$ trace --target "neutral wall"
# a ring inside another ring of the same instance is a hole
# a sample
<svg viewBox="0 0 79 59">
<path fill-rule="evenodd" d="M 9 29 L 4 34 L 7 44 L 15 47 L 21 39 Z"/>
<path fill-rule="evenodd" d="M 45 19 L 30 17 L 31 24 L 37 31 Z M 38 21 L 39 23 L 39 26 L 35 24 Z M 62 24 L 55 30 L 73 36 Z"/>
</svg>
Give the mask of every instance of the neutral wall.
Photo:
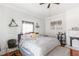
<svg viewBox="0 0 79 59">
<path fill-rule="evenodd" d="M 74 27 L 79 27 L 79 7 L 75 7 L 73 8 L 68 10 L 61 14 L 52 16 L 45 19 L 46 20 L 45 23 L 45 33 L 49 35 L 56 35 L 57 32 L 66 32 L 66 38 L 67 36 L 66 41 L 67 45 L 70 45 L 70 37 L 72 34 L 73 32 L 73 35 L 78 36 L 79 34 L 78 33 L 79 31 L 73 31 L 71 30 L 73 26 Z M 62 26 L 63 25 L 62 27 L 64 28 L 61 30 L 56 30 L 58 29 L 52 30 L 50 27 L 50 21 L 54 21 L 55 20 L 62 20 L 63 22 Z M 72 32 L 72 33 L 71 34 L 71 32 Z"/>
<path fill-rule="evenodd" d="M 35 32 L 37 32 L 37 31 L 41 34 L 55 35 L 59 32 L 62 31 L 60 32 L 65 32 L 66 30 L 67 36 L 67 44 L 70 45 L 69 32 L 70 31 L 72 27 L 79 26 L 79 7 L 75 8 L 72 9 L 67 11 L 67 12 L 60 14 L 45 18 L 46 19 L 41 19 L 41 20 L 37 18 L 30 16 L 25 13 L 21 12 L 17 10 L 2 6 L 0 6 L 0 44 L 2 54 L 4 50 L 5 51 L 7 47 L 7 40 L 14 38 L 17 38 L 17 34 L 20 33 L 21 33 L 22 22 L 21 24 L 21 22 L 22 20 L 34 22 L 36 25 L 36 22 L 38 22 L 40 26 L 40 28 L 38 29 L 35 28 Z M 52 20 L 62 20 L 63 21 L 62 28 L 63 26 L 62 30 L 55 29 L 55 30 L 50 29 L 50 21 L 54 21 Z M 12 18 L 14 18 L 14 19 L 19 26 L 17 27 L 8 27 L 9 24 Z"/>
<path fill-rule="evenodd" d="M 66 14 L 66 26 L 67 38 L 67 44 L 70 45 L 70 36 L 73 35 L 69 33 L 72 31 L 74 35 L 75 34 L 75 36 L 78 36 L 78 34 L 76 35 L 75 33 L 78 33 L 79 32 L 79 31 L 78 31 L 74 33 L 71 29 L 73 28 L 71 27 L 79 27 L 79 7 L 76 7 L 72 9 L 67 11 Z"/>
<path fill-rule="evenodd" d="M 6 51 L 7 45 L 7 41 L 10 39 L 17 39 L 17 36 L 20 32 L 21 34 L 22 27 L 21 29 L 22 25 L 22 20 L 34 22 L 34 28 L 35 30 L 33 31 L 38 32 L 41 34 L 45 33 L 44 32 L 43 28 L 45 28 L 42 26 L 45 26 L 41 24 L 43 24 L 43 21 L 37 18 L 31 17 L 33 16 L 28 16 L 27 14 L 14 9 L 8 8 L 9 7 L 0 6 L 0 44 L 1 52 L 4 51 Z M 18 25 L 18 27 L 10 27 L 8 26 L 12 19 L 13 18 Z M 35 28 L 37 22 L 38 23 L 39 23 L 40 28 L 39 29 Z"/>
<path fill-rule="evenodd" d="M 65 21 L 65 15 L 66 14 L 62 13 L 60 14 L 46 18 L 45 25 L 45 34 L 46 34 L 53 36 L 57 36 L 55 35 L 59 32 L 65 32 L 66 27 L 65 24 L 66 26 Z M 62 26 L 61 24 L 62 29 L 51 29 L 50 24 L 51 21 L 57 21 L 58 20 L 62 20 Z"/>
<path fill-rule="evenodd" d="M 45 33 L 50 35 L 56 35 L 56 33 L 60 31 L 60 32 L 63 32 L 63 31 L 66 32 L 66 36 L 67 38 L 66 38 L 66 43 L 67 43 L 67 45 L 70 45 L 70 37 L 72 35 L 78 36 L 79 34 L 78 33 L 79 31 L 76 31 L 77 32 L 71 30 L 72 29 L 72 27 L 79 27 L 79 7 L 76 7 L 66 11 L 66 12 L 63 13 L 63 14 L 59 14 L 59 15 L 51 16 L 51 17 L 46 18 L 46 23 L 45 24 L 47 25 L 45 27 L 47 27 L 45 28 Z M 53 21 L 53 20 L 58 20 L 58 19 L 61 19 L 63 21 L 63 29 L 62 30 L 58 30 L 56 29 L 56 30 L 52 30 L 50 29 L 50 21 Z M 73 32 L 71 33 L 71 32 Z M 72 34 L 73 33 L 73 34 Z"/>
</svg>

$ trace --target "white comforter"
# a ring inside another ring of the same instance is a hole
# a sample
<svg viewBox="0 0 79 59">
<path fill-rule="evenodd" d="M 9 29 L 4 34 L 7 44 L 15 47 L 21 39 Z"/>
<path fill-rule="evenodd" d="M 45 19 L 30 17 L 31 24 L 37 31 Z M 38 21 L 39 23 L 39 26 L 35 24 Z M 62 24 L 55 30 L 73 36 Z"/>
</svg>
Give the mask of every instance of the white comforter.
<svg viewBox="0 0 79 59">
<path fill-rule="evenodd" d="M 59 41 L 55 38 L 51 37 L 47 37 L 41 36 L 39 37 L 35 40 L 31 39 L 33 38 L 28 38 L 22 39 L 20 43 L 20 47 L 23 47 L 31 51 L 35 56 L 39 56 L 46 55 L 46 54 L 57 46 L 59 45 Z"/>
</svg>

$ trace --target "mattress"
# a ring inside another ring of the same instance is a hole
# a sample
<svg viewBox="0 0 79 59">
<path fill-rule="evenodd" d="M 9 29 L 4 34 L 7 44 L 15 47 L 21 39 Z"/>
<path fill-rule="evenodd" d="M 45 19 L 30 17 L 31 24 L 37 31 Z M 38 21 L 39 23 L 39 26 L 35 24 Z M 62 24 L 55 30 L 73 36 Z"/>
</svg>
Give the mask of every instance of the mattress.
<svg viewBox="0 0 79 59">
<path fill-rule="evenodd" d="M 48 37 L 41 36 L 37 37 L 34 41 L 33 38 L 27 38 L 27 37 L 21 40 L 20 45 L 20 49 L 21 53 L 25 56 L 25 55 L 28 56 L 26 55 L 33 56 L 31 55 L 38 56 L 42 56 L 46 55 L 46 54 L 57 46 L 59 45 L 59 40 L 58 42 L 57 38 L 49 37 Z M 29 51 L 29 55 L 28 53 Z"/>
</svg>

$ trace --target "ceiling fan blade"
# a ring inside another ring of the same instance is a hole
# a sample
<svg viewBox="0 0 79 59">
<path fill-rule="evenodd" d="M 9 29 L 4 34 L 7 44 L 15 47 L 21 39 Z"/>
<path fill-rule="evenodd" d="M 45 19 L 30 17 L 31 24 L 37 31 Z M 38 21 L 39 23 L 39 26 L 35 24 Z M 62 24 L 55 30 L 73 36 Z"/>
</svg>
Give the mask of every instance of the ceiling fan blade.
<svg viewBox="0 0 79 59">
<path fill-rule="evenodd" d="M 59 5 L 61 3 L 53 3 Z"/>
<path fill-rule="evenodd" d="M 46 3 L 40 3 L 40 5 L 44 4 Z"/>
<path fill-rule="evenodd" d="M 47 7 L 48 9 L 50 6 L 50 2 Z"/>
</svg>

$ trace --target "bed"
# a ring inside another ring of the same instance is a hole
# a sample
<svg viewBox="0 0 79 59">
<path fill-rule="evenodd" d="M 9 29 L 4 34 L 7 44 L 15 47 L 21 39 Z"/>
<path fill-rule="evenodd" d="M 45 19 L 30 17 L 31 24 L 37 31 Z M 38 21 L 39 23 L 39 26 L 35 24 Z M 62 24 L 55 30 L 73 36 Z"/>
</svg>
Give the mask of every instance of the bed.
<svg viewBox="0 0 79 59">
<path fill-rule="evenodd" d="M 21 36 L 20 43 L 19 44 L 19 48 L 23 56 L 44 56 L 48 54 L 46 53 L 48 53 L 52 50 L 59 45 L 60 45 L 59 42 L 60 41 L 56 38 L 47 36 L 40 35 L 35 38 L 30 37 L 26 37 L 22 35 Z"/>
</svg>

